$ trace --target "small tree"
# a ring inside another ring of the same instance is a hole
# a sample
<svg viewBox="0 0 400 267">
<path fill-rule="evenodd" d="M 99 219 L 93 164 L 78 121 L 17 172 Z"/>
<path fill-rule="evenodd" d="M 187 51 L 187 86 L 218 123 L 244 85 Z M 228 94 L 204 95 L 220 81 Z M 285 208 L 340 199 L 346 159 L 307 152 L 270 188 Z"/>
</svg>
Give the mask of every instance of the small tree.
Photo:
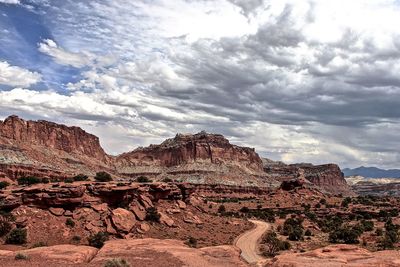
<svg viewBox="0 0 400 267">
<path fill-rule="evenodd" d="M 112 181 L 112 178 L 110 174 L 106 172 L 103 171 L 101 172 L 96 173 L 95 180 L 101 182 L 107 182 Z"/>
<path fill-rule="evenodd" d="M 278 239 L 277 234 L 273 231 L 269 231 L 263 236 L 262 240 L 263 248 L 264 252 L 263 253 L 265 256 L 272 257 L 276 255 L 278 251 L 291 249 L 290 248 L 290 243 L 286 241 L 282 241 Z"/>
<path fill-rule="evenodd" d="M 145 219 L 148 221 L 158 222 L 160 221 L 160 217 L 161 217 L 156 208 L 154 207 L 149 207 L 151 208 L 147 209 L 147 213 Z"/>
<path fill-rule="evenodd" d="M 67 226 L 71 228 L 75 227 L 75 223 L 71 218 L 67 218 L 66 220 L 66 224 L 65 222 L 66 226 Z"/>
<path fill-rule="evenodd" d="M 224 205 L 220 205 L 218 209 L 218 213 L 221 213 L 222 214 L 226 212 L 226 209 Z"/>
<path fill-rule="evenodd" d="M 23 228 L 17 228 L 12 230 L 11 230 L 6 239 L 6 243 L 8 244 L 12 244 L 21 245 L 26 243 L 27 241 L 27 230 Z"/>
<path fill-rule="evenodd" d="M 4 189 L 10 185 L 7 181 L 1 181 L 0 184 L 0 189 Z"/>
<path fill-rule="evenodd" d="M 91 235 L 88 238 L 89 245 L 94 247 L 99 248 L 103 247 L 105 241 L 106 242 L 109 238 L 108 233 L 104 232 L 98 232 L 98 233 Z"/>
<path fill-rule="evenodd" d="M 21 185 L 31 185 L 41 183 L 41 179 L 37 177 L 32 176 L 28 176 L 26 177 L 22 177 L 17 179 L 18 184 Z"/>
<path fill-rule="evenodd" d="M 90 178 L 86 175 L 82 174 L 79 174 L 73 177 L 74 182 L 75 181 L 86 181 Z"/>
<path fill-rule="evenodd" d="M 148 178 L 144 176 L 141 176 L 137 178 L 137 182 L 142 183 L 149 183 L 153 181 Z"/>
</svg>

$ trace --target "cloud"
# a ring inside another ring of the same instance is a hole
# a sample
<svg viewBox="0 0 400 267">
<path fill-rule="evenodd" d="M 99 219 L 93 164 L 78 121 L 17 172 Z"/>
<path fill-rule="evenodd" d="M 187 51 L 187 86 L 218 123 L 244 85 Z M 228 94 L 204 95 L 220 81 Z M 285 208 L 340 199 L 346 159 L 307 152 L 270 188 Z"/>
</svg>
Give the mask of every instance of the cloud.
<svg viewBox="0 0 400 267">
<path fill-rule="evenodd" d="M 38 82 L 42 79 L 40 74 L 36 72 L 32 72 L 28 70 L 21 68 L 17 66 L 11 66 L 8 62 L 4 61 L 0 61 L 0 84 L 6 85 L 9 86 L 18 86 L 29 87 L 29 86 Z"/>
<path fill-rule="evenodd" d="M 20 0 L 0 0 L 0 3 L 9 4 L 20 4 Z"/>
<path fill-rule="evenodd" d="M 64 65 L 69 65 L 77 68 L 81 68 L 90 64 L 92 56 L 88 53 L 80 52 L 82 53 L 76 53 L 68 52 L 61 48 L 52 40 L 47 39 L 42 41 L 38 46 L 39 51 L 53 57 L 55 61 L 59 64 Z"/>
<path fill-rule="evenodd" d="M 3 113 L 11 108 L 23 114 L 34 114 L 78 124 L 105 138 L 106 148 L 114 153 L 122 152 L 137 145 L 147 145 L 151 142 L 158 142 L 179 132 L 193 132 L 205 130 L 224 134 L 236 143 L 255 147 L 263 155 L 289 162 L 336 162 L 344 166 L 378 163 L 382 166 L 398 167 L 397 134 L 400 117 L 400 80 L 398 76 L 400 69 L 400 36 L 396 27 L 400 10 L 395 0 L 345 1 L 250 0 L 144 1 L 74 1 L 67 0 L 56 4 L 36 5 L 52 33 L 52 38 L 44 40 L 39 44 L 39 51 L 51 57 L 56 63 L 79 69 L 79 73 L 63 84 L 67 91 L 47 90 L 39 87 L 27 89 L 25 84 L 15 84 L 16 89 L 0 93 L 0 109 Z"/>
</svg>

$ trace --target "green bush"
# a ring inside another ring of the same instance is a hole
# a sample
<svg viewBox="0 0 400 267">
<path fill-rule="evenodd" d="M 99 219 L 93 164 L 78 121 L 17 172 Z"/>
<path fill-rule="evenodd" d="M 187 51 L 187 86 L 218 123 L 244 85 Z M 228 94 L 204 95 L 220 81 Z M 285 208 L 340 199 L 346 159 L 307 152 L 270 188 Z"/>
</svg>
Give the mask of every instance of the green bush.
<svg viewBox="0 0 400 267">
<path fill-rule="evenodd" d="M 9 220 L 5 217 L 1 216 L 0 221 L 0 235 L 1 237 L 4 236 L 10 232 L 12 228 L 12 225 Z"/>
<path fill-rule="evenodd" d="M 148 178 L 144 176 L 141 176 L 139 177 L 135 180 L 139 183 L 149 183 L 153 181 Z"/>
<path fill-rule="evenodd" d="M 343 226 L 332 231 L 329 235 L 329 242 L 334 243 L 356 244 L 360 243 L 359 242 L 358 238 L 359 238 L 361 234 L 359 230 L 355 229 L 354 228 L 354 227 L 347 226 Z"/>
<path fill-rule="evenodd" d="M 103 171 L 101 172 L 96 173 L 96 176 L 94 177 L 96 181 L 103 182 L 107 182 L 112 181 L 112 179 L 111 175 L 106 172 Z"/>
<path fill-rule="evenodd" d="M 290 249 L 291 245 L 288 241 L 282 241 L 278 239 L 277 234 L 273 231 L 268 231 L 263 237 L 261 242 L 262 244 L 262 250 L 264 255 L 268 257 L 272 257 L 276 255 L 279 251 L 286 250 Z"/>
<path fill-rule="evenodd" d="M 121 259 L 117 258 L 115 259 L 111 259 L 107 260 L 105 264 L 104 263 L 104 267 L 130 267 L 129 263 L 124 259 Z"/>
<path fill-rule="evenodd" d="M 72 241 L 76 243 L 80 242 L 81 241 L 81 237 L 76 235 L 72 237 Z"/>
<path fill-rule="evenodd" d="M 346 197 L 345 200 L 344 198 L 341 204 L 342 207 L 348 207 L 348 206 L 351 202 L 352 201 L 350 197 Z"/>
<path fill-rule="evenodd" d="M 22 177 L 17 179 L 18 184 L 21 185 L 31 185 L 41 183 L 41 179 L 37 177 L 29 176 L 25 177 Z"/>
<path fill-rule="evenodd" d="M 383 234 L 383 229 L 381 228 L 377 228 L 375 232 L 377 236 L 382 236 Z"/>
<path fill-rule="evenodd" d="M 289 218 L 285 220 L 282 230 L 282 233 L 287 236 L 288 236 L 288 239 L 292 241 L 297 241 L 302 240 L 304 233 L 302 224 L 302 220 L 298 218 Z"/>
<path fill-rule="evenodd" d="M 156 208 L 152 207 L 150 207 L 147 211 L 145 219 L 148 221 L 158 222 L 160 221 L 160 217 L 161 217 Z"/>
<path fill-rule="evenodd" d="M 48 246 L 46 245 L 48 244 L 42 241 L 41 241 L 39 242 L 38 242 L 32 245 L 31 248 L 44 247 Z"/>
<path fill-rule="evenodd" d="M 72 183 L 75 181 L 71 178 L 66 178 L 64 181 L 64 183 Z"/>
<path fill-rule="evenodd" d="M 197 247 L 197 239 L 193 237 L 189 237 L 188 241 L 186 243 L 187 245 L 194 248 Z"/>
<path fill-rule="evenodd" d="M 109 238 L 108 233 L 104 232 L 98 232 L 98 233 L 91 235 L 88 238 L 89 245 L 97 248 L 101 248 L 104 244 Z"/>
<path fill-rule="evenodd" d="M 86 181 L 90 178 L 86 175 L 82 174 L 79 174 L 75 176 L 72 178 L 74 181 Z"/>
<path fill-rule="evenodd" d="M 306 229 L 306 231 L 304 233 L 305 236 L 312 236 L 312 233 L 310 229 Z"/>
<path fill-rule="evenodd" d="M 42 178 L 41 181 L 42 183 L 46 184 L 50 183 L 50 180 L 49 179 L 45 177 L 46 178 Z"/>
<path fill-rule="evenodd" d="M 71 228 L 75 227 L 75 223 L 71 218 L 67 218 L 65 223 L 66 225 L 67 226 Z"/>
<path fill-rule="evenodd" d="M 169 183 L 173 182 L 173 180 L 169 178 L 164 178 L 163 177 L 162 182 Z"/>
<path fill-rule="evenodd" d="M 244 206 L 238 211 L 245 213 L 248 213 L 250 211 L 248 207 Z"/>
<path fill-rule="evenodd" d="M 27 260 L 30 258 L 25 254 L 21 253 L 17 253 L 15 256 L 15 260 Z"/>
<path fill-rule="evenodd" d="M 361 223 L 365 231 L 372 231 L 374 228 L 374 222 L 372 221 L 362 220 Z"/>
<path fill-rule="evenodd" d="M 0 189 L 4 189 L 10 185 L 7 181 L 1 181 L 0 184 Z"/>
<path fill-rule="evenodd" d="M 218 213 L 221 213 L 222 214 L 226 212 L 226 209 L 224 205 L 220 205 L 218 209 Z"/>
<path fill-rule="evenodd" d="M 18 228 L 11 230 L 11 232 L 7 235 L 6 239 L 6 243 L 9 244 L 14 244 L 18 245 L 25 244 L 27 241 L 27 230 L 23 228 Z"/>
</svg>

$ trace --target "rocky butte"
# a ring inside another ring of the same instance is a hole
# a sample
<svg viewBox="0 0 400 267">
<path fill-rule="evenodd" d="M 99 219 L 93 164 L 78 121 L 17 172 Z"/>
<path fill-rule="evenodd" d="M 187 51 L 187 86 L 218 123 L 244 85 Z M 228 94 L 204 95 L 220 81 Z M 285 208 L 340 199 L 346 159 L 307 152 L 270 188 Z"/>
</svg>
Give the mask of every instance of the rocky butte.
<svg viewBox="0 0 400 267">
<path fill-rule="evenodd" d="M 110 173 L 118 180 L 136 179 L 141 176 L 145 176 L 154 180 L 161 180 L 167 178 L 177 181 L 201 184 L 220 184 L 236 186 L 254 186 L 278 188 L 281 182 L 296 179 L 303 179 L 307 182 L 304 186 L 316 187 L 324 192 L 336 194 L 340 193 L 349 194 L 350 190 L 338 166 L 334 164 L 315 166 L 308 164 L 287 165 L 260 158 L 255 149 L 233 145 L 224 136 L 202 132 L 195 134 L 177 134 L 174 138 L 168 139 L 158 145 L 152 145 L 116 156 L 107 155 L 101 146 L 98 137 L 88 133 L 78 127 L 71 127 L 46 121 L 27 121 L 15 116 L 11 116 L 0 122 L 0 176 L 13 180 L 19 177 L 28 176 L 46 177 L 52 179 L 64 179 L 81 173 L 92 176 L 99 171 L 106 171 Z"/>
</svg>

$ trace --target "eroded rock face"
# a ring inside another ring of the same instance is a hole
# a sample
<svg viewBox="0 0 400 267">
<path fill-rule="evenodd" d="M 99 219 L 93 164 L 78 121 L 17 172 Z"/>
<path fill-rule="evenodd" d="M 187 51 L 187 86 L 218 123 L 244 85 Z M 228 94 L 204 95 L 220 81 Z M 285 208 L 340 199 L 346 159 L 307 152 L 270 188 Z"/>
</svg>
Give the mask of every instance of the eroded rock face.
<svg viewBox="0 0 400 267">
<path fill-rule="evenodd" d="M 313 251 L 302 253 L 289 253 L 277 256 L 268 262 L 265 266 L 276 267 L 284 267 L 288 266 L 295 267 L 301 267 L 306 266 L 311 267 L 328 266 L 371 267 L 379 266 L 384 267 L 400 266 L 400 252 L 392 250 L 386 251 L 371 252 L 365 249 L 352 245 L 334 245 L 323 248 L 317 249 Z"/>
<path fill-rule="evenodd" d="M 120 155 L 116 160 L 116 165 L 120 172 L 130 175 L 137 176 L 143 174 L 152 175 L 167 172 L 171 175 L 178 174 L 189 174 L 192 172 L 204 173 L 216 171 L 217 166 L 230 166 L 249 174 L 257 174 L 262 173 L 263 169 L 261 159 L 254 149 L 232 145 L 227 139 L 220 135 L 202 132 L 194 135 L 186 135 L 178 134 L 175 138 L 169 139 L 158 145 L 154 145 L 144 148 L 139 148 L 131 152 Z M 164 169 L 170 168 L 169 172 Z"/>
<path fill-rule="evenodd" d="M 40 145 L 51 148 L 64 151 L 68 153 L 75 153 L 84 155 L 93 158 L 105 161 L 107 156 L 100 145 L 98 137 L 88 133 L 78 127 L 70 127 L 46 121 L 26 121 L 16 116 L 11 116 L 0 122 L 0 136 L 19 142 Z"/>
<path fill-rule="evenodd" d="M 338 165 L 334 164 L 317 165 L 307 164 L 295 164 L 287 165 L 281 162 L 264 161 L 264 170 L 268 175 L 270 177 L 279 181 L 283 182 L 282 186 L 295 187 L 301 186 L 308 183 L 308 186 L 315 186 L 319 188 L 324 192 L 335 194 L 353 195 L 353 193 L 350 187 L 347 183 Z M 296 179 L 301 181 L 296 185 Z"/>
</svg>

